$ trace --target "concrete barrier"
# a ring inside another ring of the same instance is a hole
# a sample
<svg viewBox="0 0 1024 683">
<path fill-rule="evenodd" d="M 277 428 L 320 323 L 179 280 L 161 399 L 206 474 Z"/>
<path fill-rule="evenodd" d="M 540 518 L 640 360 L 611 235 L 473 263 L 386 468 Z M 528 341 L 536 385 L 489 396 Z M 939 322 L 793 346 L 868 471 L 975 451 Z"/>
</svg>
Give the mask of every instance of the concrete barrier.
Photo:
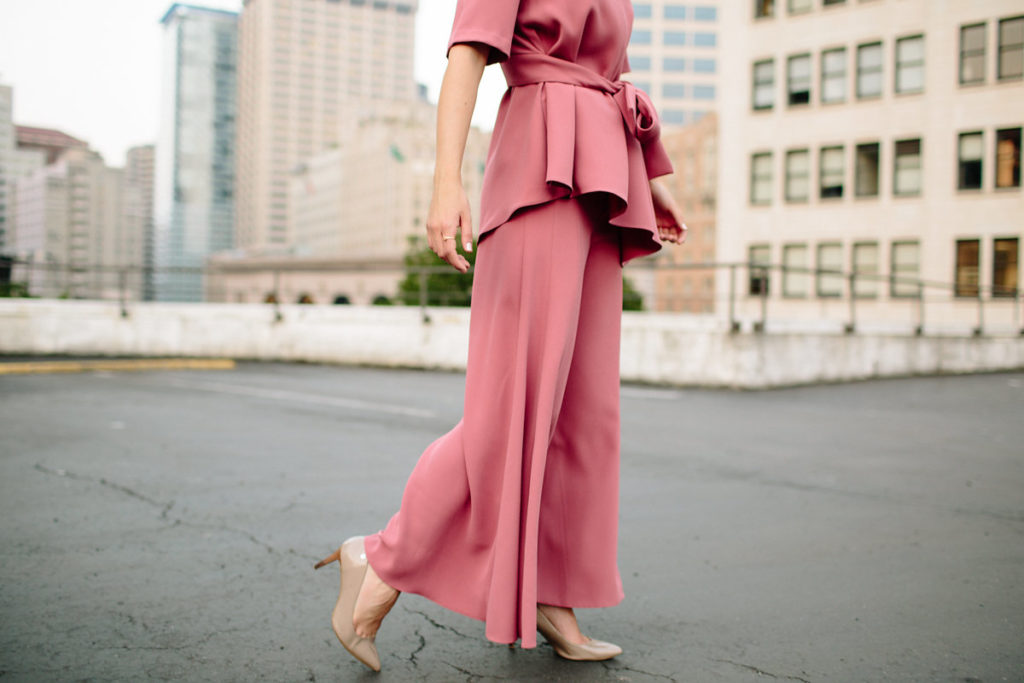
<svg viewBox="0 0 1024 683">
<path fill-rule="evenodd" d="M 427 322 L 418 308 L 309 305 L 282 305 L 278 308 L 259 304 L 225 304 L 131 303 L 125 317 L 115 302 L 11 299 L 0 301 L 0 354 L 165 357 L 213 357 L 460 370 L 465 368 L 469 309 L 430 308 Z M 963 373 L 1024 369 L 1024 336 L 1007 334 L 975 337 L 968 333 L 915 336 L 909 329 L 866 329 L 850 335 L 823 325 L 803 330 L 778 324 L 762 333 L 729 331 L 727 322 L 716 317 L 687 314 L 624 313 L 620 370 L 624 380 L 676 386 L 705 386 L 749 389 L 922 374 Z"/>
</svg>

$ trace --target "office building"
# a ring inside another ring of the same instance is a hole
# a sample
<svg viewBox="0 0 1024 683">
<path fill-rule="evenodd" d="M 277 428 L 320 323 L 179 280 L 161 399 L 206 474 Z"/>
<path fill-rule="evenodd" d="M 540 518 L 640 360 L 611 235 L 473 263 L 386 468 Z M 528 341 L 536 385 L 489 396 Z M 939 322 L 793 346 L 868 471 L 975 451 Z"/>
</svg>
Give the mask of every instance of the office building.
<svg viewBox="0 0 1024 683">
<path fill-rule="evenodd" d="M 240 19 L 240 57 L 239 68 L 236 245 L 244 248 L 278 250 L 291 244 L 288 179 L 296 166 L 341 145 L 346 112 L 359 111 L 364 102 L 412 102 L 418 94 L 413 74 L 413 55 L 416 0 L 389 0 L 374 2 L 359 0 L 246 0 Z"/>
<path fill-rule="evenodd" d="M 130 148 L 126 154 L 126 165 L 124 170 L 123 221 L 126 236 L 133 240 L 138 240 L 138 244 L 131 247 L 132 252 L 139 254 L 139 261 L 131 271 L 132 287 L 141 290 L 143 300 L 155 300 L 154 255 L 154 191 L 155 145 L 143 145 Z"/>
<path fill-rule="evenodd" d="M 962 330 L 978 321 L 978 297 L 986 301 L 985 325 L 992 329 L 1011 329 L 1018 314 L 1013 299 L 1018 290 L 1024 206 L 1020 175 L 1022 127 L 1024 123 L 1024 10 L 1019 1 L 937 2 L 930 0 L 758 0 L 720 5 L 721 22 L 731 45 L 720 53 L 723 81 L 733 85 L 721 91 L 719 189 L 717 249 L 720 260 L 787 266 L 786 274 L 752 272 L 742 285 L 743 302 L 754 316 L 764 294 L 771 318 L 848 318 L 851 288 L 859 320 Z M 725 274 L 720 272 L 717 289 L 724 292 Z M 829 270 L 823 273 L 799 272 L 799 268 Z M 857 274 L 853 284 L 838 273 Z"/>
<path fill-rule="evenodd" d="M 163 81 L 159 138 L 156 147 L 154 206 L 153 297 L 159 301 L 202 301 L 202 267 L 209 253 L 233 247 L 235 184 L 237 30 L 238 14 L 177 3 L 163 16 Z"/>
<path fill-rule="evenodd" d="M 631 71 L 624 76 L 650 95 L 664 125 L 669 128 L 693 123 L 717 106 L 719 83 L 719 0 L 704 0 L 698 3 L 684 3 L 677 0 L 638 0 L 633 3 L 634 23 L 628 53 Z"/>
</svg>

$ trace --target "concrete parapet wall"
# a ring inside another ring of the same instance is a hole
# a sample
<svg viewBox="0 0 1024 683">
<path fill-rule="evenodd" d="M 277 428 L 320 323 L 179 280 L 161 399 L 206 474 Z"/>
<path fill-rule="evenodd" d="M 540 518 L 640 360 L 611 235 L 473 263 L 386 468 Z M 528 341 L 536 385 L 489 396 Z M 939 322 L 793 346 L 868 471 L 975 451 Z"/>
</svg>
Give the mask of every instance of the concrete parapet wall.
<svg viewBox="0 0 1024 683">
<path fill-rule="evenodd" d="M 281 305 L 279 321 L 272 306 L 252 304 L 214 304 L 132 303 L 125 318 L 117 304 L 109 302 L 14 299 L 0 301 L 0 353 L 37 355 L 188 356 L 452 369 L 465 369 L 469 309 L 428 309 L 430 321 L 425 323 L 418 308 L 305 305 Z M 767 333 L 729 332 L 726 322 L 713 317 L 680 314 L 624 313 L 621 368 L 623 380 L 669 385 L 756 388 L 920 374 L 958 373 L 1024 369 L 1024 336 L 922 335 L 896 330 L 866 330 L 851 334 L 829 329 L 768 329 Z"/>
</svg>

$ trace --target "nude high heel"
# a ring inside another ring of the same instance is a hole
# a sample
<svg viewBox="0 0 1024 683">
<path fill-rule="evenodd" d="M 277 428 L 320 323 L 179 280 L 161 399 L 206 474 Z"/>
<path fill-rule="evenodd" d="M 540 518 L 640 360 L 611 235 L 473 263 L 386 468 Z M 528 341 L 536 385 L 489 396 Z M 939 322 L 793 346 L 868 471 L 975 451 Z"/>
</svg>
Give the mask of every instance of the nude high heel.
<svg viewBox="0 0 1024 683">
<path fill-rule="evenodd" d="M 364 548 L 364 537 L 358 536 L 346 540 L 338 550 L 314 565 L 314 570 L 338 560 L 340 563 L 341 580 L 338 600 L 333 610 L 331 622 L 334 632 L 345 649 L 363 664 L 375 671 L 381 671 L 380 659 L 373 638 L 363 638 L 356 634 L 353 623 L 354 609 L 368 566 Z"/>
<path fill-rule="evenodd" d="M 538 608 L 537 613 L 537 626 L 539 631 L 548 641 L 558 655 L 566 659 L 577 661 L 600 661 L 612 658 L 622 653 L 622 648 L 614 644 L 589 638 L 585 644 L 574 643 L 565 638 L 542 612 Z"/>
</svg>

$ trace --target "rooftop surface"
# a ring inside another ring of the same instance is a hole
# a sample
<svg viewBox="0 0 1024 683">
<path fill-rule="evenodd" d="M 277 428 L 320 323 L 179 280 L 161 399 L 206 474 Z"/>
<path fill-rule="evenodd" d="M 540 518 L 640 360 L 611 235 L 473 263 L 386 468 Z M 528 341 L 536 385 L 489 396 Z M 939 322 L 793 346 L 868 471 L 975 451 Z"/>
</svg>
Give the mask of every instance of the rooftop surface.
<svg viewBox="0 0 1024 683">
<path fill-rule="evenodd" d="M 1024 373 L 900 379 L 755 392 L 624 387 L 620 566 L 627 599 L 614 609 L 579 611 L 586 633 L 621 644 L 625 654 L 604 664 L 563 662 L 546 643 L 531 651 L 486 642 L 482 625 L 413 595 L 402 596 L 378 637 L 384 671 L 376 676 L 354 661 L 337 642 L 328 623 L 338 584 L 336 565 L 314 573 L 311 566 L 349 535 L 377 531 L 397 508 L 406 478 L 422 449 L 453 426 L 461 415 L 462 374 L 241 362 L 234 370 L 109 371 L 0 377 L 0 675 L 4 681 L 73 680 L 306 681 L 1021 681 L 1024 674 Z"/>
</svg>

